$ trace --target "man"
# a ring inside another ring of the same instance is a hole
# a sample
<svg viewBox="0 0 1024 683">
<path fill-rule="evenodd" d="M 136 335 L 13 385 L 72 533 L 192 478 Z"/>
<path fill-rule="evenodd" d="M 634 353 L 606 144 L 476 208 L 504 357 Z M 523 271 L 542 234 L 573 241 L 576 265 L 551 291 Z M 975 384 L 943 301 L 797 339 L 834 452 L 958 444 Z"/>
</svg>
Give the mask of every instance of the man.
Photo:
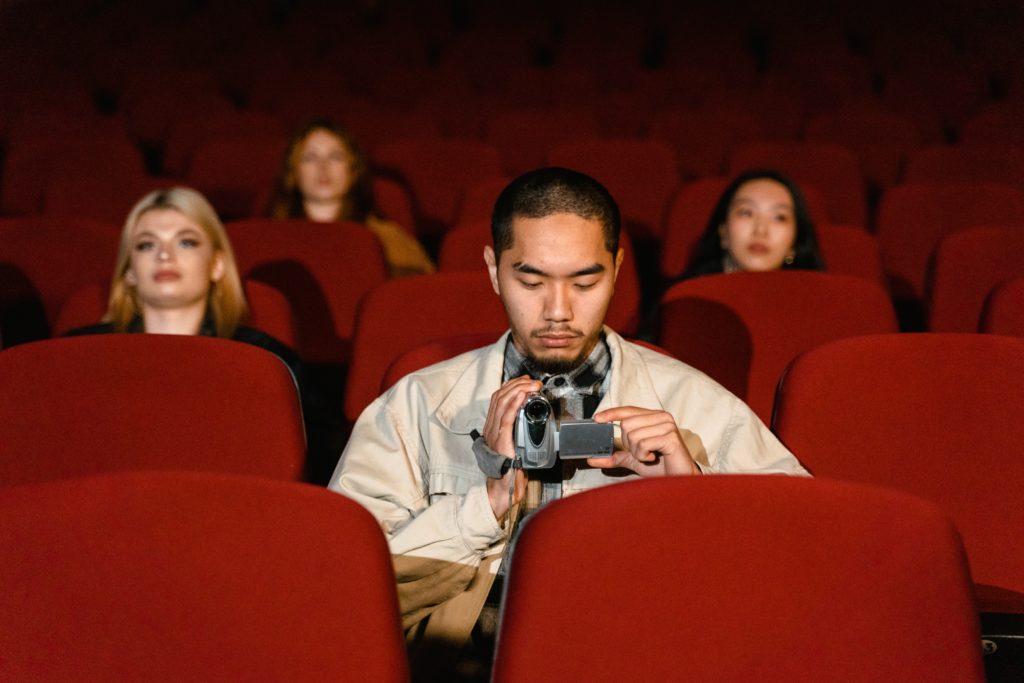
<svg viewBox="0 0 1024 683">
<path fill-rule="evenodd" d="M 738 472 L 808 474 L 741 401 L 698 371 L 674 359 L 625 340 L 603 324 L 624 252 L 618 247 L 620 220 L 617 206 L 605 188 L 591 178 L 568 169 L 550 168 L 530 172 L 514 180 L 498 198 L 492 217 L 493 245 L 484 254 L 492 283 L 506 310 L 511 330 L 496 343 L 408 375 L 366 409 L 357 422 L 328 487 L 360 502 L 380 520 L 393 553 L 404 624 L 420 647 L 413 654 L 413 669 L 439 665 L 422 659 L 467 644 L 473 626 L 489 628 L 479 616 L 500 570 L 500 555 L 519 518 L 548 500 L 632 477 Z M 530 393 L 542 391 L 564 416 L 619 424 L 616 450 L 611 456 L 562 461 L 549 471 L 502 466 L 514 459 L 513 428 L 518 411 Z"/>
</svg>

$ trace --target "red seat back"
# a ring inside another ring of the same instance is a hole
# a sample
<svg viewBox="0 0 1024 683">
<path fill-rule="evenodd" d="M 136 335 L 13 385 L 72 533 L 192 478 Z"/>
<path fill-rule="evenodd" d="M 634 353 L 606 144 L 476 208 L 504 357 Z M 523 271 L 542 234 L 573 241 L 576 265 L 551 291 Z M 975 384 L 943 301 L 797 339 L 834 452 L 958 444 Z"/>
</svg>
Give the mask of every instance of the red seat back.
<svg viewBox="0 0 1024 683">
<path fill-rule="evenodd" d="M 403 352 L 429 341 L 460 334 L 477 333 L 491 333 L 494 339 L 508 326 L 505 311 L 498 296 L 494 292 L 486 269 L 475 272 L 448 272 L 389 280 L 370 290 L 360 304 L 345 391 L 345 417 L 353 422 L 380 393 L 380 387 L 390 364 Z"/>
<path fill-rule="evenodd" d="M 928 330 L 942 332 L 973 332 L 978 330 L 985 299 L 993 287 L 1003 281 L 1024 276 L 1024 261 L 1020 258 L 1024 250 L 1024 223 L 1016 225 L 993 225 L 961 229 L 941 239 L 932 257 L 927 292 Z"/>
<path fill-rule="evenodd" d="M 150 334 L 109 334 L 54 339 L 16 346 L 0 353 L 0 422 L 5 443 L 0 461 L 0 484 L 11 484 L 63 478 L 113 470 L 136 469 L 182 469 L 232 472 L 295 480 L 302 478 L 306 446 L 296 384 L 287 366 L 272 353 L 247 344 L 215 338 Z"/>
<path fill-rule="evenodd" d="M 648 680 L 695 680 L 721 683 L 744 680 L 839 680 L 864 682 L 886 680 L 984 681 L 977 627 L 962 544 L 950 521 L 932 504 L 902 493 L 835 481 L 737 475 L 728 477 L 672 477 L 613 484 L 554 502 L 536 512 L 520 530 L 507 580 L 494 669 L 494 681 L 557 680 L 620 681 L 638 677 Z M 572 656 L 566 656 L 566 637 L 571 638 Z"/>
<path fill-rule="evenodd" d="M 377 238 L 363 225 L 351 223 L 319 223 L 302 220 L 249 219 L 227 223 L 227 228 L 242 277 L 263 282 L 282 292 L 288 299 L 296 316 L 297 350 L 304 361 L 315 364 L 344 364 L 348 360 L 358 304 L 363 294 L 386 279 L 383 253 Z"/>
<path fill-rule="evenodd" d="M 0 490 L 0 541 L 5 549 L 0 564 L 0 581 L 11 598 L 0 604 L 0 629 L 5 677 L 11 680 L 184 680 L 407 681 L 408 674 L 389 553 L 378 523 L 354 501 L 312 486 L 247 477 L 178 472 L 117 474 Z"/>
<path fill-rule="evenodd" d="M 708 374 L 746 402 L 763 421 L 770 422 L 776 386 L 787 364 L 801 352 L 830 340 L 864 334 L 899 331 L 891 300 L 881 286 L 863 278 L 811 271 L 774 271 L 762 273 L 742 273 L 709 275 L 679 282 L 666 291 L 659 306 L 659 326 L 656 341 L 674 356 Z"/>
<path fill-rule="evenodd" d="M 890 289 L 896 298 L 920 301 L 924 299 L 927 264 L 936 246 L 945 235 L 964 228 L 997 223 L 1024 223 L 1024 192 L 1008 186 L 981 182 L 948 183 L 944 182 L 914 183 L 901 184 L 888 190 L 882 196 L 878 215 L 877 230 L 883 263 L 890 281 Z"/>
<path fill-rule="evenodd" d="M 1001 283 L 993 288 L 987 297 L 984 306 L 979 331 L 987 333 L 1024 337 L 1024 278 L 1018 278 Z"/>
<path fill-rule="evenodd" d="M 1019 512 L 1024 493 L 1024 461 L 1019 456 L 1019 445 L 1024 439 L 1024 404 L 1020 400 L 1020 386 L 1024 371 L 1024 339 L 978 334 L 904 333 L 840 340 L 809 351 L 792 362 L 780 386 L 773 430 L 814 475 L 876 484 L 907 491 L 935 501 L 954 519 L 965 541 L 975 582 L 984 586 L 979 591 L 981 609 L 1007 607 L 1024 614 L 1024 550 L 1018 540 L 1024 536 L 1024 517 Z"/>
</svg>

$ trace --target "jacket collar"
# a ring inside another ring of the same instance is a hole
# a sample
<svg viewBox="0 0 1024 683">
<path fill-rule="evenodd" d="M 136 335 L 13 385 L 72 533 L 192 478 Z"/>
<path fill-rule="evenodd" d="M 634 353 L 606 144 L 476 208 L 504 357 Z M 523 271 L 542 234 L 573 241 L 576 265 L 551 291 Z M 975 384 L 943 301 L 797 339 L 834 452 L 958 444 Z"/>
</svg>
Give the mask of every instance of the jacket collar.
<svg viewBox="0 0 1024 683">
<path fill-rule="evenodd" d="M 491 396 L 500 386 L 503 370 L 505 345 L 509 335 L 507 331 L 493 345 L 479 349 L 476 358 L 470 362 L 434 411 L 434 416 L 445 429 L 458 434 L 469 434 L 474 430 L 482 430 L 486 418 Z M 663 409 L 645 365 L 636 348 L 628 344 L 607 325 L 604 329 L 611 356 L 611 381 L 607 392 L 598 406 L 598 410 L 619 406 L 635 405 L 655 409 Z"/>
</svg>

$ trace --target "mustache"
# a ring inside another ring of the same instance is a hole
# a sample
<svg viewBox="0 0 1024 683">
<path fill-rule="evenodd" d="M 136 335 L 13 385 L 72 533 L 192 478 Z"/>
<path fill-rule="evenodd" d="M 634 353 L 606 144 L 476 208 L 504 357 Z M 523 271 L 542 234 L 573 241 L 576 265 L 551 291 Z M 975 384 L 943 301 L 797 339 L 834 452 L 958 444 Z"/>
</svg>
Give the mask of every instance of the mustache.
<svg viewBox="0 0 1024 683">
<path fill-rule="evenodd" d="M 566 326 L 551 326 L 531 331 L 531 337 L 539 337 L 553 335 L 565 336 L 570 335 L 578 337 L 584 336 L 584 333 L 580 330 Z"/>
</svg>

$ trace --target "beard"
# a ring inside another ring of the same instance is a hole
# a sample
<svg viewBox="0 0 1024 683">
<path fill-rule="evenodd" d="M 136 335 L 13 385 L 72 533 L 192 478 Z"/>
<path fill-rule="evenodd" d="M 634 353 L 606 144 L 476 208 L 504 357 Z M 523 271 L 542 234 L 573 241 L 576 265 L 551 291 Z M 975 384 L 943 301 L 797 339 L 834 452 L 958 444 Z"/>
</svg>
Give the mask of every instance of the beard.
<svg viewBox="0 0 1024 683">
<path fill-rule="evenodd" d="M 579 353 L 573 357 L 548 356 L 542 357 L 537 355 L 526 345 L 524 356 L 527 366 L 540 375 L 555 375 L 568 373 L 582 365 L 590 355 L 599 339 L 600 331 L 591 338 L 586 339 L 586 342 Z"/>
</svg>

